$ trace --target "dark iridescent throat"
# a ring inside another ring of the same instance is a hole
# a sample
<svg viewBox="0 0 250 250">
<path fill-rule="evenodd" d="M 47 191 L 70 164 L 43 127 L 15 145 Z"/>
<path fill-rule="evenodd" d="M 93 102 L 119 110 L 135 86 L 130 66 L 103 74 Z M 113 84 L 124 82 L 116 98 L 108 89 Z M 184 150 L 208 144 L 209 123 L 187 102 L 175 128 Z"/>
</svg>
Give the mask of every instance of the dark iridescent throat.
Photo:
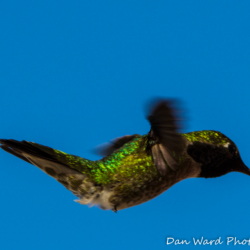
<svg viewBox="0 0 250 250">
<path fill-rule="evenodd" d="M 221 176 L 232 171 L 232 166 L 233 162 L 227 161 L 227 157 L 229 161 L 228 153 L 222 145 L 220 146 L 215 146 L 209 143 L 195 142 L 193 142 L 193 144 L 188 146 L 187 148 L 187 152 L 197 163 L 201 163 L 201 172 L 199 177 L 212 178 Z"/>
</svg>

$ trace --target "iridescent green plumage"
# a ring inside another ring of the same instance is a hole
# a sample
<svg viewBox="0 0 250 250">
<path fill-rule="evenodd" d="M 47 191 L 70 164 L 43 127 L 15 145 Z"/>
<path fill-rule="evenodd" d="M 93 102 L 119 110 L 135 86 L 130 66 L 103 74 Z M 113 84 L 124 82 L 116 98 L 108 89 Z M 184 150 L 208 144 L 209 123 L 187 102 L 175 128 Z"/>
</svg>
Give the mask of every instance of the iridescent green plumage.
<svg viewBox="0 0 250 250">
<path fill-rule="evenodd" d="M 153 161 L 152 156 L 147 149 L 149 142 L 148 135 L 137 135 L 133 140 L 126 143 L 120 148 L 116 150 L 110 155 L 100 160 L 94 161 L 87 160 L 83 158 L 64 153 L 64 152 L 46 147 L 46 152 L 53 154 L 56 159 L 67 166 L 80 172 L 85 176 L 84 180 L 85 184 L 92 183 L 96 186 L 99 187 L 99 192 L 105 189 L 112 190 L 113 194 L 110 198 L 114 205 L 120 203 L 124 203 L 128 206 L 138 204 L 156 196 L 167 189 L 169 183 L 177 182 L 183 178 L 183 174 L 189 168 L 191 176 L 196 171 L 192 171 L 192 160 L 185 153 L 178 155 L 174 152 L 172 152 L 180 170 L 174 171 L 168 168 L 168 175 L 164 177 L 160 175 Z M 217 144 L 216 145 L 224 144 L 231 141 L 221 133 L 214 131 L 199 131 L 180 135 L 187 139 L 186 143 L 198 141 Z M 82 181 L 78 181 L 73 175 L 64 178 L 66 181 L 65 186 L 72 191 L 79 197 L 86 195 L 86 188 L 81 188 Z M 34 143 L 33 145 L 41 149 L 45 147 Z M 187 172 L 185 178 L 190 177 Z M 172 180 L 170 180 L 174 176 L 178 177 Z"/>
<path fill-rule="evenodd" d="M 217 177 L 232 171 L 238 171 L 250 175 L 250 171 L 244 164 L 239 156 L 239 152 L 236 146 L 231 140 L 221 133 L 217 131 L 200 131 L 183 134 L 178 133 L 177 119 L 173 112 L 170 101 L 162 101 L 154 106 L 148 118 L 151 125 L 151 129 L 148 134 L 142 136 L 140 135 L 124 136 L 113 141 L 110 146 L 102 151 L 106 156 L 100 160 L 94 161 L 89 160 L 54 149 L 31 142 L 10 140 L 0 140 L 1 148 L 14 155 L 32 164 L 37 166 L 46 173 L 54 178 L 75 194 L 79 198 L 78 202 L 84 204 L 96 204 L 105 209 L 111 209 L 115 211 L 143 203 L 157 196 L 169 188 L 176 183 L 190 177 Z"/>
<path fill-rule="evenodd" d="M 82 173 L 87 175 L 90 180 L 96 182 L 94 183 L 105 185 L 112 184 L 118 181 L 130 180 L 131 177 L 135 178 L 135 176 L 157 176 L 158 174 L 157 170 L 153 162 L 152 157 L 147 151 L 148 135 L 144 135 L 142 136 L 138 135 L 134 140 L 123 145 L 122 147 L 115 151 L 110 155 L 98 161 L 92 161 L 79 157 L 68 154 L 58 150 L 54 150 L 57 159 L 61 162 L 66 164 Z M 199 141 L 217 144 L 217 145 L 224 144 L 230 141 L 226 136 L 216 131 L 198 131 L 184 134 L 180 134 L 190 142 Z M 51 148 L 47 151 L 51 153 Z"/>
<path fill-rule="evenodd" d="M 152 159 L 151 155 L 146 153 L 147 139 L 147 135 L 143 136 L 139 136 L 132 141 L 127 143 L 118 150 L 117 150 L 110 155 L 100 160 L 96 161 L 91 161 L 78 157 L 67 154 L 58 150 L 54 150 L 56 156 L 61 162 L 65 162 L 67 164 L 72 168 L 77 170 L 82 173 L 88 176 L 89 179 L 97 184 L 108 185 L 116 183 L 117 181 L 128 180 L 133 177 L 142 175 L 145 171 L 147 175 L 153 175 L 157 174 Z"/>
<path fill-rule="evenodd" d="M 229 142 L 229 138 L 228 138 L 224 135 L 221 133 L 217 131 L 207 130 L 203 131 L 200 131 L 192 132 L 184 134 L 181 134 L 185 137 L 191 142 L 197 141 L 211 143 L 218 145 L 224 144 L 228 142 Z"/>
</svg>

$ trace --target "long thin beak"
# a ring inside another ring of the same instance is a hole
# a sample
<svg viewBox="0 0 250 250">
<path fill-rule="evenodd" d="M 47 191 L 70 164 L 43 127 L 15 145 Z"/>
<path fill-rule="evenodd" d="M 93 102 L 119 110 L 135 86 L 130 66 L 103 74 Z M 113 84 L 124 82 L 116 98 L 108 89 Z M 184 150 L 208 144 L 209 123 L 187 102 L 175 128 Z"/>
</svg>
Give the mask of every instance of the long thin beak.
<svg viewBox="0 0 250 250">
<path fill-rule="evenodd" d="M 240 161 L 237 165 L 236 169 L 233 171 L 244 173 L 242 174 L 250 175 L 250 169 L 245 165 L 241 159 L 240 160 Z"/>
</svg>

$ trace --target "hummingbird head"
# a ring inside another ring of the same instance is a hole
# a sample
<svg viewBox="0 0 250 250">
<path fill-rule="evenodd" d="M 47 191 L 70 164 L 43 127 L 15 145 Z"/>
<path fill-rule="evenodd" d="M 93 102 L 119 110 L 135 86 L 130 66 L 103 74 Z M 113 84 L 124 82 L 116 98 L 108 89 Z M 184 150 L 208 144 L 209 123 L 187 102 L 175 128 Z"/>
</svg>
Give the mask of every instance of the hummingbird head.
<svg viewBox="0 0 250 250">
<path fill-rule="evenodd" d="M 193 139 L 192 143 L 188 145 L 187 149 L 187 153 L 192 157 L 194 161 L 201 164 L 201 171 L 199 177 L 210 178 L 218 177 L 226 174 L 230 172 L 240 172 L 245 174 L 250 175 L 250 170 L 243 162 L 240 156 L 239 151 L 234 142 L 227 137 L 221 133 L 216 131 L 201 131 L 192 133 L 197 133 Z"/>
</svg>

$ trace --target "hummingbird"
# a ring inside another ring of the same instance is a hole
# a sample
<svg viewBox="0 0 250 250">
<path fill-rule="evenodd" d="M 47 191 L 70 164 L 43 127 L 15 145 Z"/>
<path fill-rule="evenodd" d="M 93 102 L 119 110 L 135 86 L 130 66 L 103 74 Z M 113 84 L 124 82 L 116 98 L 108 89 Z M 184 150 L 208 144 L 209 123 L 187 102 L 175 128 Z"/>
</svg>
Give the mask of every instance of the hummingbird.
<svg viewBox="0 0 250 250">
<path fill-rule="evenodd" d="M 87 205 L 96 205 L 105 210 L 113 210 L 114 212 L 140 204 L 156 197 L 178 182 L 188 178 L 200 177 L 207 178 L 219 177 L 234 171 L 250 175 L 250 169 L 243 163 L 237 147 L 233 141 L 219 131 L 207 130 L 184 133 L 180 133 L 180 122 L 182 118 L 175 99 L 159 99 L 149 104 L 147 119 L 151 126 L 150 131 L 144 135 L 137 134 L 120 137 L 113 140 L 106 146 L 99 147 L 98 153 L 104 157 L 99 160 L 93 161 L 63 152 L 34 142 L 0 139 L 1 148 L 19 158 L 38 167 L 44 172 L 55 179 L 78 197 L 77 203 Z"/>
</svg>

